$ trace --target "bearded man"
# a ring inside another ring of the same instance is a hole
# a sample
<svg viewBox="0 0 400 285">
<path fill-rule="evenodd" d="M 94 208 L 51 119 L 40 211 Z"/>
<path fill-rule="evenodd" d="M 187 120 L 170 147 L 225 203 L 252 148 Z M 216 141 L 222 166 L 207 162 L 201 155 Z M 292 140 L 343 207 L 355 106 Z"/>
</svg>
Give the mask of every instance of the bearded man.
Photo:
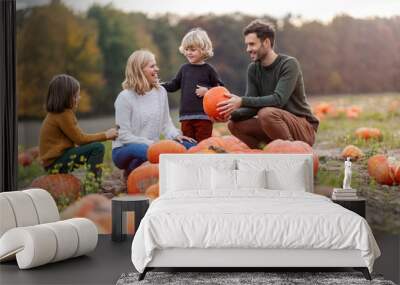
<svg viewBox="0 0 400 285">
<path fill-rule="evenodd" d="M 312 113 L 310 106 L 306 99 L 303 77 L 299 63 L 296 58 L 274 52 L 275 32 L 271 24 L 258 20 L 254 20 L 243 31 L 246 48 L 252 61 L 248 67 L 246 92 L 243 97 L 227 93 L 228 99 L 218 104 L 218 110 L 221 116 L 220 121 L 228 121 L 228 127 L 231 133 L 252 148 L 257 148 L 262 143 L 268 143 L 276 139 L 304 141 L 311 146 L 314 144 L 319 121 Z"/>
</svg>

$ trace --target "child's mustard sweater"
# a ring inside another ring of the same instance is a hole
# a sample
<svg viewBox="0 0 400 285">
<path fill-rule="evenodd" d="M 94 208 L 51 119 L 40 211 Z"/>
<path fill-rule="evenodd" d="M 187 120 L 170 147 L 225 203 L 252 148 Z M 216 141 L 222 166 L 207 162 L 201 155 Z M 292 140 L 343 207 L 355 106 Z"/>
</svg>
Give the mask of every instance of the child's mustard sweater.
<svg viewBox="0 0 400 285">
<path fill-rule="evenodd" d="M 48 113 L 42 124 L 40 132 L 40 139 L 39 143 L 40 159 L 41 163 L 45 167 L 49 166 L 69 148 L 97 141 L 102 141 L 106 140 L 105 132 L 90 134 L 85 134 L 80 128 L 76 117 L 72 109 L 67 109 L 61 113 Z"/>
</svg>

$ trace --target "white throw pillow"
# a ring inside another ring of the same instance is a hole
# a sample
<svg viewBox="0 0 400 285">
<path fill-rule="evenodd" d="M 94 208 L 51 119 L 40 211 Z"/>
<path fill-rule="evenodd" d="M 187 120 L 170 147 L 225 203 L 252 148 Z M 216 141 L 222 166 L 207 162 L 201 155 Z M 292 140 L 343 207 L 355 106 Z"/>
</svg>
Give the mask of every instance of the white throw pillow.
<svg viewBox="0 0 400 285">
<path fill-rule="evenodd" d="M 306 183 L 305 171 L 304 167 L 299 167 L 292 169 L 289 173 L 282 171 L 278 169 L 269 169 L 267 172 L 268 189 L 276 190 L 297 191 L 306 191 L 305 187 Z"/>
<path fill-rule="evenodd" d="M 222 190 L 232 191 L 237 189 L 236 176 L 236 170 L 228 169 L 219 169 L 212 167 L 211 170 L 211 189 L 215 191 Z"/>
<path fill-rule="evenodd" d="M 276 190 L 301 191 L 305 191 L 308 184 L 306 176 L 307 171 L 306 166 L 306 162 L 302 160 L 283 159 L 278 156 L 276 160 L 268 159 L 238 159 L 238 170 L 249 170 L 258 171 L 262 169 L 266 170 L 267 189 Z"/>
<path fill-rule="evenodd" d="M 212 169 L 221 169 L 232 170 L 236 168 L 236 161 L 231 159 L 217 159 L 211 160 L 206 158 L 202 159 L 197 159 L 197 156 L 196 159 L 190 160 L 186 159 L 178 162 L 168 162 L 166 166 L 167 173 L 166 186 L 167 191 L 174 191 L 197 190 L 202 192 L 207 191 L 212 191 L 211 178 L 211 173 Z"/>
<path fill-rule="evenodd" d="M 210 175 L 211 167 L 207 166 L 199 167 L 201 166 L 192 166 L 182 165 L 174 163 L 170 163 L 168 166 L 168 170 L 167 187 L 168 191 L 179 191 L 203 189 L 211 189 L 211 180 Z"/>
<path fill-rule="evenodd" d="M 239 188 L 267 188 L 267 172 L 264 168 L 263 170 L 236 170 L 236 174 L 237 186 Z"/>
</svg>

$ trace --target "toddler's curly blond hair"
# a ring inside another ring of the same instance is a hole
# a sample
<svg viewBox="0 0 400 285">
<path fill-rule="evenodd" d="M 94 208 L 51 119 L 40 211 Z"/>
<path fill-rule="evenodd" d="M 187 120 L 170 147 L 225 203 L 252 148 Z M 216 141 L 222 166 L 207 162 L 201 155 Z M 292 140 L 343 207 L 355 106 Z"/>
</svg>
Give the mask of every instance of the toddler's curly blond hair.
<svg viewBox="0 0 400 285">
<path fill-rule="evenodd" d="M 182 54 L 185 54 L 185 50 L 188 48 L 192 48 L 192 47 L 200 49 L 202 53 L 203 59 L 207 59 L 212 57 L 213 55 L 213 49 L 211 41 L 206 31 L 200 28 L 195 28 L 191 30 L 183 37 L 179 50 Z"/>
</svg>

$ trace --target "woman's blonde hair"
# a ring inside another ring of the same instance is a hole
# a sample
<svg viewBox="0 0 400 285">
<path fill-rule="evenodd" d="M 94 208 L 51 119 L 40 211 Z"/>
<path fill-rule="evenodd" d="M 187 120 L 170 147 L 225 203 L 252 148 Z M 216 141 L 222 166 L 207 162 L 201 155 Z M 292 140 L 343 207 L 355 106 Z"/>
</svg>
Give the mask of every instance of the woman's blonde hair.
<svg viewBox="0 0 400 285">
<path fill-rule="evenodd" d="M 147 50 L 137 50 L 130 55 L 127 61 L 125 72 L 125 78 L 122 84 L 122 89 L 131 89 L 140 95 L 141 95 L 153 88 L 159 88 L 160 86 L 158 82 L 154 83 L 149 82 L 146 77 L 143 71 L 144 67 L 148 65 L 150 61 L 155 60 L 154 54 Z"/>
<path fill-rule="evenodd" d="M 182 40 L 181 45 L 178 50 L 183 54 L 185 54 L 185 49 L 193 47 L 198 48 L 200 49 L 202 53 L 203 59 L 207 59 L 213 56 L 213 49 L 211 41 L 209 37 L 208 36 L 207 32 L 200 28 L 196 28 L 191 30 L 186 34 Z"/>
</svg>

